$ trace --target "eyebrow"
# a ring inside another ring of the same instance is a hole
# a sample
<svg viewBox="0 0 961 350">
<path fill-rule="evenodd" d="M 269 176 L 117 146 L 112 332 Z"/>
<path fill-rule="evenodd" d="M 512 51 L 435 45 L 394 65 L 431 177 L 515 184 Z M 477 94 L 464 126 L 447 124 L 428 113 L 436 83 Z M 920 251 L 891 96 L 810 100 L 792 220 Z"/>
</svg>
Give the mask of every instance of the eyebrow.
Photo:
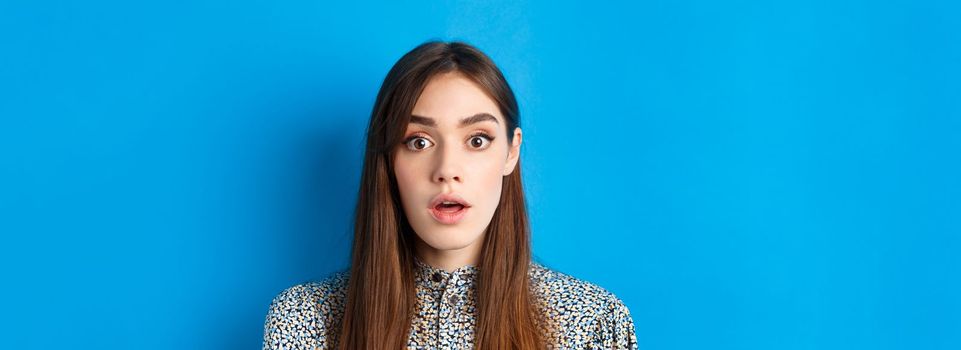
<svg viewBox="0 0 961 350">
<path fill-rule="evenodd" d="M 499 124 L 497 118 L 488 113 L 483 112 L 461 119 L 458 127 L 463 127 L 485 121 L 492 121 Z M 436 122 L 434 119 L 427 117 L 415 115 L 411 115 L 410 123 L 419 124 L 430 127 L 436 127 Z"/>
</svg>

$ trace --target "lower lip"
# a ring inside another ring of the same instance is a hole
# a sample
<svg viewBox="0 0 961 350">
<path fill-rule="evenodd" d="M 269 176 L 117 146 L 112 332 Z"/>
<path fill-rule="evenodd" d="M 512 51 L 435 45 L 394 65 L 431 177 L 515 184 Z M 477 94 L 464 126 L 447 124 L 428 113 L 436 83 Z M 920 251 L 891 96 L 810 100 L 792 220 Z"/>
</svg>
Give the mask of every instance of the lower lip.
<svg viewBox="0 0 961 350">
<path fill-rule="evenodd" d="M 432 217 L 439 222 L 445 224 L 454 224 L 460 221 L 466 213 L 470 208 L 468 207 L 464 207 L 456 212 L 448 212 L 437 210 L 434 208 L 430 208 L 429 211 Z"/>
</svg>

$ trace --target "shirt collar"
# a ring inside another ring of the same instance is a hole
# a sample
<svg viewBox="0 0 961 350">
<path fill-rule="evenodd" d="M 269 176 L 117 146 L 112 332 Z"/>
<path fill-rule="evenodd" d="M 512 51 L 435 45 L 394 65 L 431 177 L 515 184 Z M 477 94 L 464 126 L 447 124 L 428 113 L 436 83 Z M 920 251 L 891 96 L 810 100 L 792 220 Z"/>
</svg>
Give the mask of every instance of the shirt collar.
<svg viewBox="0 0 961 350">
<path fill-rule="evenodd" d="M 474 284 L 478 274 L 478 270 L 476 266 L 472 265 L 466 265 L 452 271 L 448 271 L 434 267 L 428 264 L 415 255 L 414 257 L 415 267 L 415 278 L 417 284 L 433 290 L 444 290 L 448 285 L 459 286 L 469 286 Z"/>
</svg>

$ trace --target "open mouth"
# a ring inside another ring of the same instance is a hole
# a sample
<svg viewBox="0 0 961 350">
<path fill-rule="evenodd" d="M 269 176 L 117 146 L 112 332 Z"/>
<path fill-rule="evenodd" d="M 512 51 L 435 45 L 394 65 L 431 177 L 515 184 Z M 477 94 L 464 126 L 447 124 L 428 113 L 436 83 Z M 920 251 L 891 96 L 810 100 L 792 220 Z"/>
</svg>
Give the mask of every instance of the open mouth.
<svg viewBox="0 0 961 350">
<path fill-rule="evenodd" d="M 470 207 L 460 203 L 454 202 L 443 202 L 438 204 L 431 208 L 430 209 L 430 215 L 438 222 L 449 225 L 451 224 L 455 224 L 461 220 L 470 208 Z"/>
<path fill-rule="evenodd" d="M 455 213 L 465 208 L 465 206 L 459 203 L 455 202 L 445 202 L 441 203 L 434 207 L 434 211 L 435 210 L 446 213 Z"/>
</svg>

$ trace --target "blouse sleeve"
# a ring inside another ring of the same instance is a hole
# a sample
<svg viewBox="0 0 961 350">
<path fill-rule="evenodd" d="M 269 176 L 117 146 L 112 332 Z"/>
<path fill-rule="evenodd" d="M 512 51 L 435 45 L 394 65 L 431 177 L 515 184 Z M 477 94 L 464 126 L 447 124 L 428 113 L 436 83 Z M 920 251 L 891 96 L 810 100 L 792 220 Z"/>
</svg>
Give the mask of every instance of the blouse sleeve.
<svg viewBox="0 0 961 350">
<path fill-rule="evenodd" d="M 609 294 L 609 300 L 600 321 L 600 329 L 598 333 L 600 337 L 600 348 L 605 349 L 629 349 L 634 350 L 638 349 L 634 323 L 627 306 L 617 297 L 613 294 Z"/>
<path fill-rule="evenodd" d="M 269 307 L 264 325 L 263 350 L 298 349 L 323 349 L 326 345 L 318 343 L 318 335 L 323 333 L 323 322 L 318 319 L 316 307 L 309 289 L 300 284 L 289 288 L 278 294 L 272 301 Z"/>
</svg>

